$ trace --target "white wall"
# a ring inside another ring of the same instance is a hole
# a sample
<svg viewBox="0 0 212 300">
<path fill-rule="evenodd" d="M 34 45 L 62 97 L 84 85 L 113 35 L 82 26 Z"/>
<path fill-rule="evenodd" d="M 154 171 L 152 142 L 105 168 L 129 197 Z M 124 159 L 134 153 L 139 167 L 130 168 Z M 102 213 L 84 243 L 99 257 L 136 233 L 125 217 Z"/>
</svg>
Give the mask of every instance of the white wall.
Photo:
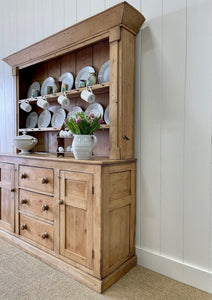
<svg viewBox="0 0 212 300">
<path fill-rule="evenodd" d="M 138 0 L 129 2 L 144 14 L 147 20 L 137 36 L 136 47 L 136 155 L 138 159 L 137 182 L 137 210 L 136 243 L 138 263 L 159 272 L 212 293 L 212 243 L 211 156 L 212 94 L 211 90 L 212 76 L 212 0 Z M 105 0 L 33 0 L 0 0 L 0 59 L 22 48 L 111 6 L 121 1 Z M 0 62 L 0 152 L 12 151 L 11 139 L 15 133 L 14 124 L 14 109 L 11 70 L 5 63 Z"/>
</svg>

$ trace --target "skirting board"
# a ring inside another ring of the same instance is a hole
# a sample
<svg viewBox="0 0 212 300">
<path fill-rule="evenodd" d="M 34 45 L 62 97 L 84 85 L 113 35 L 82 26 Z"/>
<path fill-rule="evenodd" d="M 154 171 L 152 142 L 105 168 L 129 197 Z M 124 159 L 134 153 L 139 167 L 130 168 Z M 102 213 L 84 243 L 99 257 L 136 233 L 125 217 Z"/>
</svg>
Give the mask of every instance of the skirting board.
<svg viewBox="0 0 212 300">
<path fill-rule="evenodd" d="M 145 249 L 140 248 L 136 248 L 137 264 L 151 270 L 159 273 L 176 280 L 194 287 L 205 291 L 212 294 L 212 272 L 208 272 L 207 270 L 200 269 L 191 265 L 186 264 L 175 260 L 168 257 L 157 254 Z"/>
</svg>

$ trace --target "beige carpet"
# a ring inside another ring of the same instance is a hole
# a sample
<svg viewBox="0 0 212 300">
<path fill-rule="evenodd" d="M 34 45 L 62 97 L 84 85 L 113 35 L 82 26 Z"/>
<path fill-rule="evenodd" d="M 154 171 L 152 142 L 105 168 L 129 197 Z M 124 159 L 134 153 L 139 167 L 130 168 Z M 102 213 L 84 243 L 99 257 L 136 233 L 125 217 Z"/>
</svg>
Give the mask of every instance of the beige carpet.
<svg viewBox="0 0 212 300">
<path fill-rule="evenodd" d="M 110 299 L 113 300 L 120 299 L 125 300 L 129 299 L 138 300 L 206 300 L 212 300 L 212 295 L 175 281 L 166 277 L 141 267 L 137 266 L 110 288 L 101 295 L 82 285 L 56 270 L 43 263 L 39 260 L 6 242 L 0 239 L 0 299 L 3 300 L 32 300 L 36 299 L 43 300 L 65 300 L 63 299 L 78 300 Z"/>
</svg>

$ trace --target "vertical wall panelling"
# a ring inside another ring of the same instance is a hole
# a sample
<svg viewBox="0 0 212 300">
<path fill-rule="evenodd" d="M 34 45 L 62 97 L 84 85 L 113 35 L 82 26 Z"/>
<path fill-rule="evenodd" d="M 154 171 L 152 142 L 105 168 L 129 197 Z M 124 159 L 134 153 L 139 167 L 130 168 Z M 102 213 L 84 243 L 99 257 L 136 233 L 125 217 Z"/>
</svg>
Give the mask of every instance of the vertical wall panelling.
<svg viewBox="0 0 212 300">
<path fill-rule="evenodd" d="M 53 9 L 53 20 L 54 18 L 53 27 L 53 33 L 55 33 L 64 29 L 65 25 L 65 2 L 64 0 L 60 0 L 58 3 L 58 0 L 54 0 L 52 1 Z"/>
<path fill-rule="evenodd" d="M 8 135 L 6 132 L 3 135 L 3 140 L 6 146 L 7 151 L 9 147 L 10 130 L 8 125 L 11 124 L 8 122 L 9 118 L 9 114 L 7 118 L 7 111 L 9 111 L 11 98 L 11 92 L 10 94 L 11 88 L 10 80 L 11 78 L 10 67 L 4 63 L 3 66 L 3 80 L 4 84 L 3 91 L 3 95 L 1 110 L 2 108 L 2 116 L 5 130 L 8 131 Z M 3 54 L 4 56 L 7 51 L 10 53 L 10 19 L 6 13 L 7 4 L 5 2 L 3 5 L 3 12 L 4 10 L 3 19 L 4 24 L 3 31 Z"/>
<path fill-rule="evenodd" d="M 25 13 L 25 40 L 26 38 L 25 42 L 26 46 L 33 44 L 34 40 L 34 16 L 33 1 L 26 0 L 24 1 Z M 15 14 L 15 10 L 12 9 L 11 12 L 13 12 L 13 14 Z M 39 19 L 41 23 L 41 19 L 39 17 Z M 14 21 L 13 24 L 15 24 Z M 15 45 L 15 43 L 12 44 Z M 13 50 L 12 52 L 14 52 Z M 15 38 L 16 40 L 16 37 Z"/>
<path fill-rule="evenodd" d="M 141 192 L 141 213 L 140 217 L 141 245 L 144 248 L 151 249 L 156 252 L 160 252 L 160 146 L 161 118 L 161 73 L 162 27 L 162 0 L 150 0 L 142 2 L 142 10 L 147 20 L 141 30 L 142 38 L 142 46 L 141 61 L 142 65 L 141 72 L 141 116 L 140 114 L 141 122 L 141 180 L 140 186 Z"/>
<path fill-rule="evenodd" d="M 136 38 L 136 54 L 135 61 L 137 62 L 135 65 L 135 138 L 135 157 L 137 158 L 136 173 L 136 186 L 140 187 L 141 177 L 141 134 L 140 136 L 141 120 L 140 114 L 141 112 L 141 100 L 140 102 L 141 96 L 141 90 L 140 86 L 141 78 L 141 69 L 142 65 L 140 60 L 141 50 L 141 32 L 140 30 Z M 140 201 L 141 197 L 140 192 L 140 188 L 138 188 L 136 190 L 136 199 L 139 199 L 136 204 L 136 247 L 141 247 L 140 238 L 140 230 L 141 226 L 140 223 L 141 205 Z"/>
<path fill-rule="evenodd" d="M 90 15 L 90 0 L 85 1 L 83 0 L 77 0 L 77 22 L 79 22 L 83 20 L 84 19 L 88 18 Z"/>
<path fill-rule="evenodd" d="M 25 39 L 26 34 L 28 34 L 29 33 L 25 33 L 25 0 L 20 0 L 16 2 L 16 22 L 18 37 L 17 39 L 18 43 L 18 49 L 16 50 L 19 50 L 25 47 L 26 46 Z M 4 12 L 10 11 L 8 4 L 7 5 L 7 10 Z M 8 37 L 9 39 L 9 36 Z"/>
<path fill-rule="evenodd" d="M 46 1 L 42 1 L 42 9 L 44 13 L 43 24 L 43 34 L 44 38 L 49 36 L 53 34 L 53 21 L 54 23 L 53 14 L 53 5 L 52 0 L 44 0 Z M 60 5 L 60 2 L 58 2 L 58 5 Z"/>
<path fill-rule="evenodd" d="M 212 62 L 211 58 L 212 48 L 211 32 L 212 24 L 212 2 L 209 0 L 188 0 L 187 15 L 187 67 L 185 121 L 185 157 L 184 206 L 184 261 L 189 264 L 194 264 L 204 269 L 208 269 L 209 257 L 210 196 L 210 178 L 211 132 L 211 113 L 212 109 L 211 102 L 211 78 Z"/>
<path fill-rule="evenodd" d="M 100 1 L 98 0 L 90 0 L 90 16 L 94 15 L 104 10 L 105 10 L 106 6 L 105 0 Z"/>
<path fill-rule="evenodd" d="M 35 0 L 37 1 L 33 1 L 34 5 L 33 11 L 34 15 L 33 19 L 34 21 L 34 42 L 41 41 L 39 40 L 43 39 L 44 35 L 43 31 L 45 19 L 46 18 L 45 13 L 45 12 L 43 9 L 43 3 L 46 1 L 40 0 Z M 51 9 L 51 5 L 50 7 L 47 9 Z"/>
<path fill-rule="evenodd" d="M 123 1 L 117 0 L 106 0 L 106 8 L 108 8 L 117 4 Z"/>
<path fill-rule="evenodd" d="M 174 258 L 183 260 L 183 165 L 184 143 L 184 96 L 185 74 L 186 35 L 186 0 L 163 0 L 163 41 L 162 64 L 163 81 L 162 82 L 162 103 L 161 158 L 161 253 L 164 255 L 170 255 Z"/>
<path fill-rule="evenodd" d="M 65 23 L 65 28 L 70 26 L 76 23 L 77 22 L 76 19 L 76 14 L 77 0 L 65 0 L 64 4 L 64 8 L 65 12 L 64 13 L 65 17 L 64 15 L 65 21 L 64 19 Z"/>
<path fill-rule="evenodd" d="M 210 230 L 209 243 L 209 272 L 211 272 L 212 274 L 212 169 L 211 171 L 211 180 L 210 195 L 210 221 L 209 219 L 210 224 L 210 228 L 209 232 Z"/>
</svg>

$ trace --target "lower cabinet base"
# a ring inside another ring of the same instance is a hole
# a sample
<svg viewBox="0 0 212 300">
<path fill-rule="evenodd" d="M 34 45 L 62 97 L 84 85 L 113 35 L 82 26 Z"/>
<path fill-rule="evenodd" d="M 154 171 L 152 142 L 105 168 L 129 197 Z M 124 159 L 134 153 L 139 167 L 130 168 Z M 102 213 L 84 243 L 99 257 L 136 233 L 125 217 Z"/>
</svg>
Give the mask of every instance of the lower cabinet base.
<svg viewBox="0 0 212 300">
<path fill-rule="evenodd" d="M 136 265 L 137 261 L 137 256 L 130 257 L 130 259 L 120 266 L 110 274 L 103 279 L 99 279 L 76 268 L 54 256 L 41 250 L 38 248 L 20 239 L 19 238 L 4 231 L 0 230 L 0 238 L 4 239 L 5 241 L 9 242 L 14 245 L 17 246 L 25 251 L 38 258 L 45 263 L 62 272 L 83 284 L 99 293 L 101 293 L 111 286 L 111 285 L 117 281 L 131 269 Z"/>
</svg>

